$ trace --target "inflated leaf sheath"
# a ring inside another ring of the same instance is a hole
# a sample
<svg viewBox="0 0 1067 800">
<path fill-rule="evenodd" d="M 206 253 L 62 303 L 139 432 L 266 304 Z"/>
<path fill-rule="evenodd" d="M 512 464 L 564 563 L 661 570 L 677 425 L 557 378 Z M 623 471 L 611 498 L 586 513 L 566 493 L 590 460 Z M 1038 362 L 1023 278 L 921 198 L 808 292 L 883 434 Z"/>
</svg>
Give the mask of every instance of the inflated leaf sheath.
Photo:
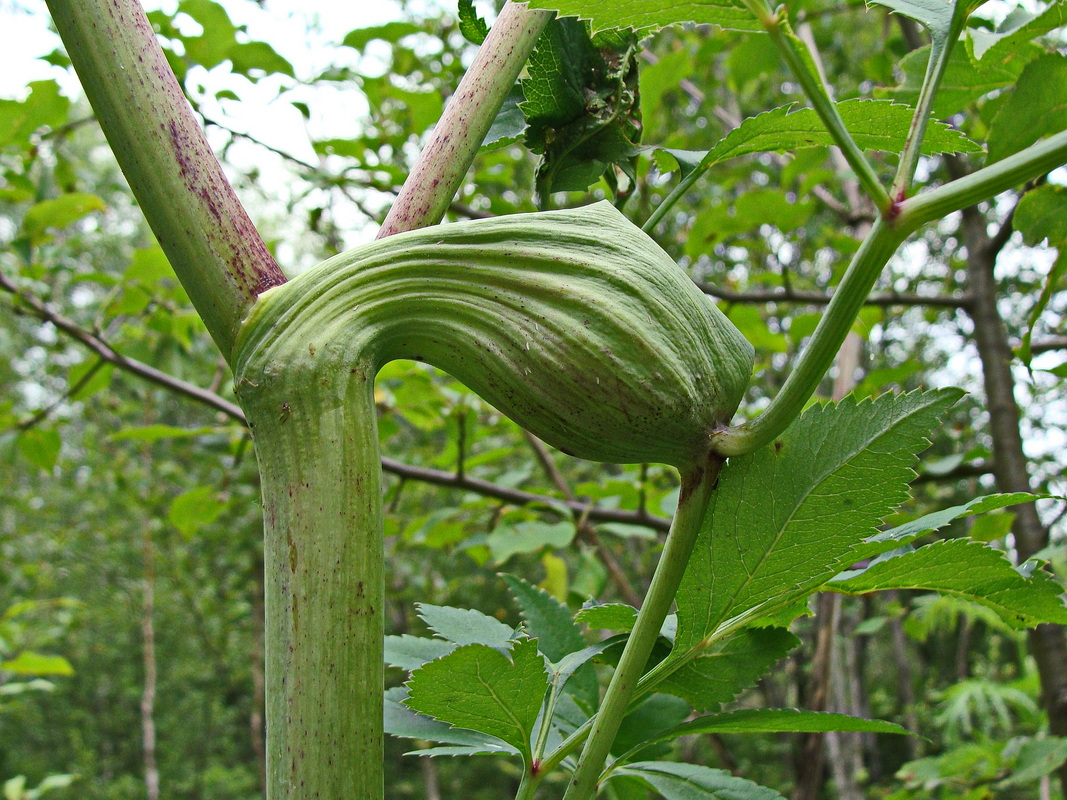
<svg viewBox="0 0 1067 800">
<path fill-rule="evenodd" d="M 566 453 L 592 460 L 621 463 L 658 462 L 684 467 L 706 456 L 710 431 L 727 421 L 739 403 L 752 371 L 753 347 L 655 243 L 606 202 L 579 209 L 519 215 L 439 226 L 393 236 L 336 256 L 262 296 L 244 324 L 236 350 L 239 388 L 269 382 L 292 383 L 292 403 L 298 403 L 300 375 L 328 373 L 331 369 L 374 373 L 389 360 L 404 358 L 425 361 L 446 370 L 521 425 Z M 284 387 L 274 383 L 272 397 L 284 397 Z"/>
</svg>

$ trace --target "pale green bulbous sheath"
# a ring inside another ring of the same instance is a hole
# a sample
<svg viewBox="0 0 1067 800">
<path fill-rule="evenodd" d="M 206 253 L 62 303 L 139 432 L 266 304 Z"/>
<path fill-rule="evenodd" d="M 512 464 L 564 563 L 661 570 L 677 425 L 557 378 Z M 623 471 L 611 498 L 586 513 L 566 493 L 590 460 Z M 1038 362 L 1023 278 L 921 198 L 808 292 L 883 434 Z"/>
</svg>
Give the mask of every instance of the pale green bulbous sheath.
<svg viewBox="0 0 1067 800">
<path fill-rule="evenodd" d="M 658 462 L 683 467 L 699 462 L 708 453 L 711 433 L 732 416 L 749 381 L 754 349 L 661 248 L 609 204 L 601 203 L 578 210 L 547 212 L 452 224 L 397 235 L 341 254 L 261 296 L 243 326 L 235 352 L 239 389 L 271 382 L 273 402 L 281 402 L 287 385 L 293 386 L 291 403 L 298 403 L 300 376 L 374 372 L 389 360 L 405 358 L 425 361 L 448 371 L 512 419 L 562 451 L 587 459 L 619 463 Z"/>
</svg>

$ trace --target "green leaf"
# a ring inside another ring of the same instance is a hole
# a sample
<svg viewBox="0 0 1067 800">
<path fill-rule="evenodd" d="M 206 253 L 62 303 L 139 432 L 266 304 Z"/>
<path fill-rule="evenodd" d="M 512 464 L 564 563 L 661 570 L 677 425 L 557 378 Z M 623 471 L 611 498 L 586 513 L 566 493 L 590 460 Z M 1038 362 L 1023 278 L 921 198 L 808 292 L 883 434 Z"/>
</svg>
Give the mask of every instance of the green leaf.
<svg viewBox="0 0 1067 800">
<path fill-rule="evenodd" d="M 516 85 L 505 98 L 481 147 L 492 150 L 515 142 L 522 138 L 526 130 L 526 119 L 520 107 L 525 98 L 520 87 Z"/>
<path fill-rule="evenodd" d="M 970 29 L 971 53 L 975 60 L 980 61 L 988 55 L 995 60 L 1002 60 L 1016 47 L 1067 24 L 1067 7 L 1061 2 L 1055 2 L 1035 17 L 1028 14 L 1010 14 L 999 29 L 993 32 L 978 28 Z"/>
<path fill-rule="evenodd" d="M 68 193 L 56 198 L 42 201 L 31 207 L 24 217 L 22 226 L 24 233 L 32 239 L 38 239 L 48 229 L 62 229 L 91 213 L 104 210 L 106 206 L 102 198 L 94 194 L 84 193 Z"/>
<path fill-rule="evenodd" d="M 857 731 L 877 733 L 911 735 L 908 730 L 895 723 L 852 716 L 844 714 L 791 709 L 746 709 L 701 717 L 671 728 L 648 740 L 649 744 L 665 741 L 692 734 L 736 734 L 751 733 Z"/>
<path fill-rule="evenodd" d="M 944 119 L 966 108 L 969 104 L 990 93 L 1013 85 L 1029 61 L 1044 55 L 1044 50 L 1036 44 L 1024 43 L 1000 58 L 989 57 L 979 63 L 972 61 L 963 48 L 954 48 L 949 55 L 947 65 L 933 105 L 933 117 Z M 911 52 L 899 63 L 905 81 L 900 87 L 875 91 L 877 96 L 890 96 L 901 102 L 913 105 L 917 102 L 919 91 L 924 79 L 931 50 L 929 46 Z"/>
<path fill-rule="evenodd" d="M 1048 737 L 1041 739 L 1032 739 L 1026 742 L 1019 748 L 1012 774 L 1007 778 L 997 783 L 996 788 L 1001 789 L 1038 780 L 1059 768 L 1067 759 L 1067 737 Z"/>
<path fill-rule="evenodd" d="M 520 105 L 527 122 L 525 141 L 528 148 L 541 156 L 537 176 L 538 190 L 541 195 L 557 191 L 584 191 L 613 164 L 632 172 L 629 163 L 641 150 L 637 147 L 641 131 L 637 68 L 635 60 L 636 39 L 632 34 L 591 37 L 585 24 L 574 19 L 554 19 L 545 29 L 527 64 L 527 76 L 520 83 L 525 99 Z"/>
<path fill-rule="evenodd" d="M 67 123 L 70 101 L 60 93 L 60 89 L 56 81 L 51 80 L 29 82 L 30 93 L 24 101 L 0 99 L 0 148 L 11 147 L 22 148 L 29 143 L 31 136 L 42 128 L 56 129 Z"/>
<path fill-rule="evenodd" d="M 148 442 L 170 439 L 192 438 L 224 432 L 228 429 L 207 426 L 196 428 L 184 428 L 162 424 L 154 424 L 152 425 L 126 428 L 110 435 L 108 438 L 113 441 L 130 440 Z"/>
<path fill-rule="evenodd" d="M 459 30 L 466 40 L 476 45 L 482 45 L 488 33 L 488 26 L 483 18 L 478 15 L 473 4 L 473 0 L 459 0 L 458 8 Z"/>
<path fill-rule="evenodd" d="M 384 638 L 384 662 L 389 666 L 412 671 L 426 663 L 442 657 L 453 651 L 457 645 L 453 643 L 434 638 L 420 637 L 408 635 L 389 635 Z"/>
<path fill-rule="evenodd" d="M 72 391 L 71 400 L 83 400 L 109 388 L 114 372 L 114 365 L 103 363 L 98 359 L 90 359 L 71 366 L 67 376 L 68 385 Z M 78 391 L 73 391 L 76 386 Z"/>
<path fill-rule="evenodd" d="M 568 608 L 542 590 L 512 575 L 502 575 L 520 608 L 529 635 L 537 640 L 540 651 L 553 663 L 559 663 L 566 655 L 581 651 L 587 646 L 579 628 L 575 623 Z M 591 665 L 583 664 L 567 682 L 568 691 L 576 696 L 589 708 L 595 708 L 599 697 L 597 678 Z"/>
<path fill-rule="evenodd" d="M 763 31 L 762 25 L 745 6 L 743 0 L 695 0 L 685 3 L 664 3 L 659 0 L 534 0 L 530 6 L 557 10 L 560 16 L 577 16 L 591 21 L 594 31 L 609 28 L 631 28 L 636 29 L 661 27 L 682 22 L 709 23 L 728 29 L 746 31 Z"/>
<path fill-rule="evenodd" d="M 428 716 L 418 714 L 404 705 L 408 696 L 407 690 L 402 687 L 396 687 L 386 691 L 384 698 L 384 728 L 386 733 L 396 737 L 443 743 L 472 748 L 473 751 L 466 754 L 499 754 L 518 755 L 519 751 L 500 739 L 476 731 L 453 727 Z M 427 751 L 414 751 L 418 754 L 432 754 Z"/>
<path fill-rule="evenodd" d="M 346 34 L 342 41 L 342 45 L 362 51 L 369 42 L 376 40 L 382 40 L 394 45 L 405 37 L 414 34 L 422 32 L 422 28 L 415 23 L 396 21 L 380 25 L 352 30 Z"/>
<path fill-rule="evenodd" d="M 592 629 L 600 629 L 621 632 L 628 632 L 632 630 L 636 621 L 637 609 L 623 603 L 610 603 L 581 609 L 576 616 L 576 621 L 587 625 Z"/>
<path fill-rule="evenodd" d="M 956 520 L 968 516 L 982 514 L 1014 505 L 1033 501 L 1037 496 L 1027 493 L 1004 493 L 975 498 L 965 503 L 928 514 L 899 526 L 878 533 L 868 538 L 852 552 L 856 561 L 875 557 L 911 543 L 917 539 L 941 529 Z"/>
<path fill-rule="evenodd" d="M 690 657 L 693 651 L 676 656 L 678 649 L 671 653 L 671 658 L 689 658 L 685 665 L 677 669 L 665 680 L 657 686 L 657 690 L 680 696 L 699 710 L 714 710 L 724 703 L 732 701 L 740 692 L 751 686 L 779 660 L 800 643 L 791 632 L 782 628 L 746 628 L 705 647 L 699 647 L 700 657 Z"/>
<path fill-rule="evenodd" d="M 745 779 L 736 777 L 726 771 L 687 763 L 647 761 L 632 763 L 614 771 L 608 778 L 625 777 L 635 777 L 648 784 L 666 800 L 785 800 L 778 792 Z"/>
<path fill-rule="evenodd" d="M 576 534 L 576 528 L 574 522 L 547 523 L 530 520 L 513 524 L 500 524 L 486 539 L 486 543 L 490 550 L 493 560 L 498 564 L 502 564 L 514 555 L 539 552 L 544 548 L 561 548 L 569 546 Z"/>
<path fill-rule="evenodd" d="M 677 649 L 698 648 L 722 626 L 730 628 L 747 618 L 795 603 L 852 562 L 854 549 L 875 532 L 880 521 L 907 496 L 914 463 L 938 417 L 961 397 L 957 389 L 883 396 L 858 402 L 850 397 L 837 404 L 811 406 L 773 445 L 728 462 L 722 474 L 677 597 L 679 628 Z"/>
<path fill-rule="evenodd" d="M 0 669 L 9 672 L 20 675 L 55 675 L 66 676 L 73 675 L 74 671 L 67 659 L 59 656 L 41 654 L 31 651 L 22 651 L 13 659 L 0 662 Z"/>
<path fill-rule="evenodd" d="M 497 649 L 507 649 L 516 634 L 514 629 L 494 618 L 472 609 L 462 609 L 446 606 L 418 603 L 417 608 L 419 617 L 440 636 L 458 645 L 481 644 Z"/>
<path fill-rule="evenodd" d="M 889 589 L 918 589 L 938 592 L 977 602 L 996 611 L 1003 621 L 1014 628 L 1021 629 L 1044 623 L 1067 624 L 1067 610 L 1059 596 L 1063 589 L 1050 575 L 1030 562 L 1018 570 L 1007 560 L 1003 552 L 969 539 L 941 540 L 910 552 L 876 562 L 866 569 L 844 580 L 831 582 L 827 587 L 850 595 Z"/>
<path fill-rule="evenodd" d="M 956 3 L 951 0 L 869 0 L 872 2 L 886 7 L 895 12 L 911 18 L 928 28 L 934 36 L 946 36 L 952 24 Z"/>
<path fill-rule="evenodd" d="M 51 472 L 56 465 L 62 444 L 60 435 L 56 430 L 34 427 L 20 433 L 17 440 L 19 451 L 32 463 L 45 472 Z"/>
<path fill-rule="evenodd" d="M 795 104 L 791 103 L 747 119 L 709 150 L 701 162 L 702 170 L 724 160 L 750 154 L 771 151 L 784 151 L 834 144 L 831 134 L 826 130 L 814 109 L 804 108 L 789 113 Z M 861 148 L 897 152 L 903 148 L 909 130 L 914 109 L 907 105 L 887 100 L 853 99 L 837 103 L 837 109 L 850 133 Z M 981 152 L 981 146 L 965 137 L 962 133 L 941 122 L 932 122 L 920 152 L 927 155 L 956 152 Z"/>
<path fill-rule="evenodd" d="M 408 707 L 452 725 L 482 732 L 505 741 L 521 753 L 530 765 L 530 740 L 548 685 L 544 661 L 537 649 L 536 640 L 515 641 L 509 658 L 497 650 L 478 643 L 461 647 L 444 657 L 425 665 L 414 672 L 409 683 Z"/>
<path fill-rule="evenodd" d="M 1029 62 L 1021 74 L 1013 94 L 999 111 L 990 128 L 988 139 L 989 163 L 995 162 L 1017 152 L 1047 136 L 1067 129 L 1067 55 L 1050 54 Z"/>
<path fill-rule="evenodd" d="M 187 539 L 192 537 L 201 526 L 215 522 L 226 508 L 228 501 L 215 486 L 208 485 L 195 488 L 178 495 L 172 502 L 167 512 L 167 518 Z"/>
<path fill-rule="evenodd" d="M 1019 202 L 1012 220 L 1013 227 L 1021 233 L 1026 244 L 1033 246 L 1040 245 L 1046 238 L 1052 246 L 1061 247 L 1067 243 L 1067 187 L 1051 184 L 1046 184 L 1026 193 Z"/>
</svg>

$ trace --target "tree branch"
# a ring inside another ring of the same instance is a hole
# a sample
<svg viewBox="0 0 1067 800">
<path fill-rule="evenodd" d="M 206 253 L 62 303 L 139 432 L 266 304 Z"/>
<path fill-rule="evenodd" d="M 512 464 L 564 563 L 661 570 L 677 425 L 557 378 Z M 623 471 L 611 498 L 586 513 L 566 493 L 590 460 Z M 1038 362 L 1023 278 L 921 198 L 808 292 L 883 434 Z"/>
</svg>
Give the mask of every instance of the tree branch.
<svg viewBox="0 0 1067 800">
<path fill-rule="evenodd" d="M 697 286 L 707 295 L 730 303 L 768 303 L 772 302 L 803 303 L 815 305 L 827 305 L 834 295 L 825 292 L 796 290 L 788 287 L 774 290 L 734 291 L 703 282 L 697 282 Z M 888 307 L 893 306 L 921 306 L 945 308 L 967 308 L 971 301 L 969 296 L 930 296 L 911 293 L 894 293 L 871 295 L 863 303 L 868 306 Z"/>
</svg>

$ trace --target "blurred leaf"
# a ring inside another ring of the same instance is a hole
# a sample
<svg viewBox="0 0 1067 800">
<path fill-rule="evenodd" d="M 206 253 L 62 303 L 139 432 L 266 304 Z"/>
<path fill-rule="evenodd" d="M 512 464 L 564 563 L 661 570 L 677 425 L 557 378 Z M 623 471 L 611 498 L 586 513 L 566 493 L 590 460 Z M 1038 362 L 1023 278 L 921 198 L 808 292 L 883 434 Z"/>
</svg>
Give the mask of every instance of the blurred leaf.
<svg viewBox="0 0 1067 800">
<path fill-rule="evenodd" d="M 193 438 L 227 431 L 229 429 L 206 426 L 198 428 L 184 428 L 161 424 L 127 428 L 110 435 L 109 439 L 113 441 L 129 440 L 151 442 L 167 439 Z"/>
<path fill-rule="evenodd" d="M 22 101 L 0 99 L 0 148 L 11 147 L 24 148 L 29 142 L 31 136 L 42 128 L 55 129 L 59 128 L 67 122 L 71 102 L 60 94 L 59 85 L 53 80 L 32 81 L 28 85 L 30 92 L 26 99 Z"/>
<path fill-rule="evenodd" d="M 535 553 L 545 548 L 563 548 L 569 546 L 577 533 L 574 522 L 547 523 L 536 521 L 525 521 L 513 524 L 502 523 L 487 537 L 486 541 L 495 563 L 502 564 L 516 554 Z"/>
<path fill-rule="evenodd" d="M 0 669 L 9 672 L 19 675 L 50 675 L 69 676 L 74 674 L 74 670 L 66 659 L 60 656 L 46 655 L 31 651 L 22 651 L 13 659 L 0 662 Z"/>
<path fill-rule="evenodd" d="M 210 524 L 218 519 L 227 506 L 228 502 L 215 486 L 202 486 L 182 493 L 173 500 L 167 511 L 167 518 L 187 539 L 192 537 L 201 526 Z"/>
<path fill-rule="evenodd" d="M 1011 775 L 995 785 L 999 789 L 1035 781 L 1058 769 L 1067 759 L 1067 738 L 1050 736 L 1046 738 L 1028 740 L 1020 747 Z"/>
<path fill-rule="evenodd" d="M 41 201 L 29 209 L 23 220 L 23 231 L 32 239 L 37 239 L 48 229 L 62 229 L 91 213 L 105 210 L 106 206 L 103 200 L 95 194 L 81 193 L 69 193 L 53 199 Z"/>
<path fill-rule="evenodd" d="M 342 41 L 342 45 L 362 51 L 370 41 L 381 40 L 394 44 L 407 36 L 422 32 L 422 28 L 414 23 L 395 21 L 376 26 L 352 30 L 346 34 Z"/>
<path fill-rule="evenodd" d="M 854 548 L 853 555 L 856 561 L 867 559 L 886 553 L 913 542 L 919 538 L 939 530 L 954 521 L 967 516 L 987 513 L 1022 503 L 1031 502 L 1038 497 L 1028 493 L 1003 493 L 974 498 L 963 504 L 936 511 L 904 524 L 872 535 Z"/>
<path fill-rule="evenodd" d="M 996 116 L 990 129 L 988 139 L 989 163 L 994 163 L 1027 147 L 1044 137 L 1067 129 L 1067 55 L 1050 54 L 1029 62 L 1020 76 L 1012 95 Z"/>
<path fill-rule="evenodd" d="M 45 472 L 51 472 L 56 465 L 62 444 L 60 434 L 52 429 L 43 429 L 38 426 L 21 432 L 18 437 L 18 447 L 20 452 L 32 463 Z"/>
</svg>

